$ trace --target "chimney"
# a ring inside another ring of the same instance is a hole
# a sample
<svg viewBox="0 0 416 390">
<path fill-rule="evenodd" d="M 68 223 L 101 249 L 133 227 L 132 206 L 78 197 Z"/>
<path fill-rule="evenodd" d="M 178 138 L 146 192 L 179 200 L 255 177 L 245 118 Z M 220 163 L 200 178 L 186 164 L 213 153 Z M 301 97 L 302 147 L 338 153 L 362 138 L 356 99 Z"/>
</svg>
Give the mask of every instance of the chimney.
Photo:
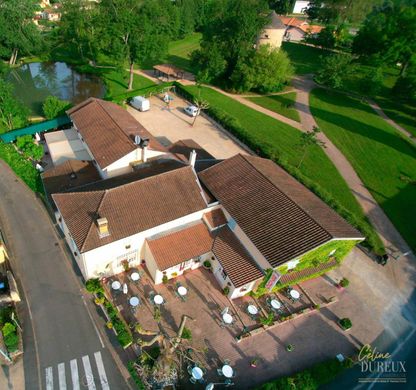
<svg viewBox="0 0 416 390">
<path fill-rule="evenodd" d="M 195 150 L 192 150 L 189 157 L 189 164 L 193 167 L 195 166 L 196 158 L 197 154 Z"/>
<path fill-rule="evenodd" d="M 147 160 L 147 146 L 143 146 L 142 149 L 142 161 L 145 163 Z"/>
<path fill-rule="evenodd" d="M 102 238 L 110 235 L 108 227 L 108 222 L 107 218 L 98 218 L 96 222 L 98 227 L 99 233 L 100 238 Z"/>
</svg>

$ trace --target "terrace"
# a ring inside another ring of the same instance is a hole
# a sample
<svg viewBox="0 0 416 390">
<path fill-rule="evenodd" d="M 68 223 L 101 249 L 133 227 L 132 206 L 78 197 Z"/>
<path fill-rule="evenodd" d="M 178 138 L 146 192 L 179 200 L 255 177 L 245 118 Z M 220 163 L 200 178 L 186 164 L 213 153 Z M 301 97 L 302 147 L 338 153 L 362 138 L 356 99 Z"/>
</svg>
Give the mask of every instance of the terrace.
<svg viewBox="0 0 416 390">
<path fill-rule="evenodd" d="M 336 327 L 332 329 L 319 315 L 312 316 L 312 311 L 316 311 L 317 305 L 323 307 L 336 302 L 337 289 L 321 278 L 309 285 L 307 292 L 304 286 L 293 286 L 300 294 L 300 298 L 296 300 L 289 298 L 286 290 L 257 299 L 247 296 L 230 301 L 221 291 L 213 274 L 208 270 L 201 268 L 189 272 L 164 284 L 155 286 L 146 270 L 142 268 L 128 271 L 105 280 L 104 287 L 107 295 L 113 302 L 132 330 L 139 323 L 142 329 L 158 332 L 161 326 L 172 337 L 176 336 L 183 315 L 189 316 L 185 327 L 191 331 L 192 339 L 181 341 L 182 349 L 189 351 L 182 359 L 182 365 L 179 377 L 182 388 L 204 388 L 209 383 L 230 383 L 240 389 L 249 388 L 277 375 L 287 373 L 289 363 L 290 370 L 298 366 L 302 369 L 309 361 L 299 352 L 306 348 L 316 350 L 318 342 L 315 338 L 305 339 L 305 329 L 315 328 L 321 330 L 326 329 L 328 337 L 334 339 L 335 346 L 324 352 L 319 345 L 319 355 L 334 357 L 334 352 L 351 353 L 351 344 Z M 192 379 L 192 371 L 187 372 L 196 365 L 202 369 L 204 383 Z M 226 362 L 233 368 L 234 376 L 228 379 L 221 374 L 221 369 Z M 311 325 L 299 331 L 293 331 L 292 321 L 296 319 L 297 326 L 301 320 Z M 272 298 L 282 304 L 278 310 L 272 310 L 271 305 Z M 296 344 L 296 352 L 288 353 L 286 349 L 288 344 Z M 179 285 L 186 288 L 186 295 L 181 297 L 177 290 Z M 134 307 L 130 304 L 132 296 L 139 298 L 139 305 Z M 156 305 L 154 295 L 161 295 L 164 304 Z M 257 309 L 257 314 L 249 314 L 247 309 L 250 304 Z M 134 271 L 140 274 L 140 280 L 133 281 L 131 276 Z M 146 340 L 151 338 L 134 333 L 134 342 L 139 338 Z M 284 355 L 285 364 L 276 359 L 276 353 Z M 119 282 L 120 287 L 117 291 L 112 288 L 113 282 Z M 231 324 L 227 324 L 228 320 L 224 314 L 231 315 Z M 135 348 L 138 355 L 141 348 Z M 273 317 L 267 322 L 266 317 Z M 251 365 L 256 360 L 255 368 Z"/>
</svg>

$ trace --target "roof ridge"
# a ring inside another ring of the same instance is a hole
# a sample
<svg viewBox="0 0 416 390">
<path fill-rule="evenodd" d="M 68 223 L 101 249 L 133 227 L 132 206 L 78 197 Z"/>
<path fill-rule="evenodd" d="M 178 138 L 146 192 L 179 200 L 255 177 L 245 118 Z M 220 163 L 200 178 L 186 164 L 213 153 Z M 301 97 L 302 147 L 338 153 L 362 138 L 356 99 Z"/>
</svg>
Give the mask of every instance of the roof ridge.
<svg viewBox="0 0 416 390">
<path fill-rule="evenodd" d="M 281 190 L 262 172 L 248 160 L 245 158 L 247 157 L 240 154 L 243 158 L 248 163 L 259 173 L 268 181 L 294 205 L 298 208 L 304 213 L 315 223 L 319 226 L 332 238 L 334 238 L 334 236 L 325 228 L 302 207 L 296 202 L 289 197 L 286 193 Z M 288 174 L 295 180 L 297 181 L 296 179 L 287 172 L 285 171 Z M 305 187 L 308 191 L 312 191 L 310 189 L 305 186 Z M 254 156 L 250 156 L 250 157 L 261 158 L 261 157 Z M 273 163 L 275 163 L 271 160 L 267 159 L 265 160 L 270 161 Z M 317 195 L 313 193 L 314 196 L 318 196 Z M 279 168 L 283 169 L 282 167 Z M 322 201 L 320 198 L 319 199 Z"/>
<path fill-rule="evenodd" d="M 89 236 L 91 232 L 92 228 L 93 224 L 94 226 L 94 222 L 92 219 L 92 221 L 89 228 L 87 233 L 81 245 L 80 252 L 82 252 L 84 248 L 85 243 L 86 243 Z M 106 194 L 105 191 L 103 193 L 100 201 L 97 208 L 96 213 L 98 213 L 103 202 L 104 198 Z"/>
<path fill-rule="evenodd" d="M 124 137 L 128 139 L 129 143 L 130 143 L 135 146 L 136 146 L 129 136 L 128 136 L 118 123 L 114 119 L 107 110 L 101 103 L 101 101 L 103 100 L 94 98 L 94 102 L 96 102 L 105 113 L 121 132 Z M 114 104 L 117 106 L 117 104 L 110 102 L 105 102 L 107 103 Z M 129 116 L 131 114 L 126 110 L 126 112 Z"/>
</svg>

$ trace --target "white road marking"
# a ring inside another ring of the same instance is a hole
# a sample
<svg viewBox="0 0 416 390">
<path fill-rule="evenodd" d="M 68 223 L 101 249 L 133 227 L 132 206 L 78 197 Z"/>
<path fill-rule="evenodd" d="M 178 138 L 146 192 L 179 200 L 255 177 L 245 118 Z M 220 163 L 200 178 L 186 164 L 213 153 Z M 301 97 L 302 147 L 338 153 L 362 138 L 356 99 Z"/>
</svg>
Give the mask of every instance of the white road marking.
<svg viewBox="0 0 416 390">
<path fill-rule="evenodd" d="M 72 386 L 73 390 L 78 390 L 80 389 L 79 378 L 77 361 L 78 360 L 74 359 L 70 361 L 72 384 Z"/>
<path fill-rule="evenodd" d="M 87 304 L 84 297 L 81 292 L 81 298 L 89 316 L 93 326 L 99 339 L 101 345 L 104 350 L 105 346 L 105 345 L 102 339 L 99 331 L 91 314 Z"/>
<path fill-rule="evenodd" d="M 45 369 L 46 375 L 46 390 L 53 390 L 53 371 L 52 367 L 49 367 Z"/>
<path fill-rule="evenodd" d="M 60 363 L 59 365 L 58 363 L 58 370 L 59 388 L 61 390 L 66 390 L 67 388 L 66 384 L 65 369 L 65 365 L 64 363 Z"/>
<path fill-rule="evenodd" d="M 101 384 L 103 390 L 110 390 L 110 389 L 106 375 L 105 368 L 104 370 L 104 365 L 102 360 L 101 353 L 99 352 L 95 352 L 94 355 L 98 370 Z"/>
<path fill-rule="evenodd" d="M 92 371 L 89 358 L 88 355 L 86 355 L 82 357 L 82 360 L 85 372 L 86 380 L 86 386 L 87 384 L 89 390 L 96 390 L 96 388 Z"/>
</svg>

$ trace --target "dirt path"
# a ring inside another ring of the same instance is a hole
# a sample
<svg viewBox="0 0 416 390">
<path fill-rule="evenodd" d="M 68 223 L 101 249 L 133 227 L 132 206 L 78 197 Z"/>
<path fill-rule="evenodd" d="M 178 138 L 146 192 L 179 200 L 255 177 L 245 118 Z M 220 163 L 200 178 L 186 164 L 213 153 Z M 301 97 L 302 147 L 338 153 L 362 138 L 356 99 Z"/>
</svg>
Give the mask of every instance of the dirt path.
<svg viewBox="0 0 416 390">
<path fill-rule="evenodd" d="M 397 230 L 360 179 L 350 163 L 337 147 L 329 139 L 322 131 L 318 137 L 325 142 L 326 146 L 324 150 L 345 180 L 359 203 L 363 207 L 364 212 L 379 234 L 384 244 L 391 252 L 398 251 L 404 253 L 410 251 L 410 248 Z M 309 102 L 309 95 L 311 90 L 316 87 L 315 82 L 309 77 L 303 77 L 299 76 L 292 81 L 297 90 L 297 94 L 295 106 L 300 115 L 303 132 L 311 130 L 314 126 L 318 127 L 316 122 L 310 111 Z"/>
</svg>

